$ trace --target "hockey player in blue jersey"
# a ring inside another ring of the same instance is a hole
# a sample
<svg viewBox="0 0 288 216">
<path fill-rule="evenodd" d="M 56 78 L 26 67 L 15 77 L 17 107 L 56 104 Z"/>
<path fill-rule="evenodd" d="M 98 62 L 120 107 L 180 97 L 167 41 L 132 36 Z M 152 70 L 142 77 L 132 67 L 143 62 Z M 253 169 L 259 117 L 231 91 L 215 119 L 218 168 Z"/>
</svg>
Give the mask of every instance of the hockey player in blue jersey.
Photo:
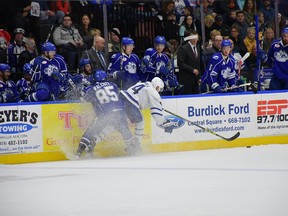
<svg viewBox="0 0 288 216">
<path fill-rule="evenodd" d="M 83 90 L 83 98 L 86 102 L 90 102 L 94 109 L 96 115 L 94 119 L 91 123 L 87 128 L 79 143 L 78 149 L 75 155 L 77 160 L 81 156 L 84 151 L 89 154 L 93 154 L 94 148 L 97 143 L 101 142 L 104 137 L 115 130 L 119 132 L 122 136 L 128 149 L 133 145 L 133 137 L 128 125 L 127 117 L 123 109 L 122 101 L 118 97 L 119 92 L 119 88 L 114 82 L 106 81 L 107 76 L 106 71 L 99 71 L 95 71 L 94 76 L 96 81 L 94 85 L 87 87 Z"/>
<path fill-rule="evenodd" d="M 77 80 L 80 80 L 80 79 L 76 77 L 79 76 L 81 77 L 81 83 L 80 84 L 84 85 L 88 85 L 92 83 L 93 83 L 94 77 L 93 75 L 92 77 L 92 67 L 90 59 L 86 58 L 82 59 L 81 59 L 79 63 L 79 68 L 80 74 L 76 75 L 72 78 L 73 81 L 77 83 Z"/>
<path fill-rule="evenodd" d="M 158 76 L 159 77 L 164 75 L 168 75 L 171 69 L 171 66 L 169 65 L 170 61 L 169 57 L 165 54 L 164 50 L 167 44 L 166 45 L 166 40 L 164 36 L 157 36 L 154 40 L 154 48 L 149 48 L 145 51 L 143 59 L 141 61 L 141 66 L 142 72 L 140 77 L 141 81 L 145 82 L 146 81 L 151 81 L 154 77 Z"/>
<path fill-rule="evenodd" d="M 203 93 L 211 91 L 215 93 L 227 92 L 227 88 L 231 87 L 232 91 L 240 91 L 244 89 L 239 88 L 235 88 L 237 83 L 238 76 L 235 70 L 235 60 L 231 52 L 232 45 L 230 40 L 223 40 L 221 44 L 221 52 L 215 53 L 212 57 L 204 73 L 201 78 L 202 82 L 201 83 L 201 92 Z"/>
<path fill-rule="evenodd" d="M 270 82 L 269 87 L 270 90 L 287 90 L 288 88 L 288 27 L 287 27 L 282 30 L 281 37 L 281 39 L 277 40 L 274 41 L 271 46 L 266 56 L 265 51 L 261 50 L 257 53 L 258 57 L 262 59 L 265 63 L 272 64 L 272 67 L 273 75 Z"/>
<path fill-rule="evenodd" d="M 16 84 L 17 88 L 18 91 L 22 100 L 26 100 L 25 99 L 29 94 L 31 90 L 32 86 L 32 84 L 31 80 L 33 71 L 32 66 L 30 63 L 25 63 L 23 67 L 23 77 L 19 80 L 18 80 Z"/>
<path fill-rule="evenodd" d="M 71 100 L 80 99 L 80 94 L 83 88 L 88 86 L 92 83 L 94 83 L 94 76 L 92 76 L 92 68 L 90 60 L 86 58 L 80 60 L 79 65 L 79 71 L 80 73 L 73 75 L 67 73 L 65 77 L 63 98 L 66 99 Z"/>
<path fill-rule="evenodd" d="M 9 71 L 11 70 L 9 65 L 8 64 L 0 63 L 0 103 L 6 103 L 19 102 L 21 101 L 20 96 L 17 90 L 16 84 L 11 80 L 10 79 L 11 72 Z"/>
<path fill-rule="evenodd" d="M 65 74 L 67 73 L 67 69 L 66 64 L 62 56 L 56 55 L 56 49 L 55 45 L 50 42 L 45 42 L 47 43 L 42 44 L 41 49 L 42 55 L 33 59 L 30 63 L 32 64 L 33 72 L 32 80 L 34 84 L 33 89 L 34 87 L 34 92 L 27 97 L 26 101 L 44 101 L 55 100 L 59 99 L 64 80 L 65 80 Z"/>
<path fill-rule="evenodd" d="M 122 40 L 122 51 L 119 53 L 114 54 L 111 56 L 111 60 L 109 66 L 107 70 L 109 74 L 110 77 L 113 77 L 113 79 L 120 88 L 121 89 L 126 89 L 133 85 L 139 81 L 139 75 L 138 75 L 140 68 L 140 61 L 139 57 L 135 54 L 133 53 L 134 45 L 134 40 L 128 37 L 123 37 Z"/>
<path fill-rule="evenodd" d="M 172 91 L 172 88 L 178 88 L 179 84 L 177 78 L 174 73 L 174 69 L 167 54 L 165 52 L 165 47 L 168 45 L 164 36 L 157 36 L 154 40 L 154 48 L 149 48 L 145 51 L 143 59 L 141 61 L 141 69 L 140 80 L 144 82 L 146 81 L 150 81 L 155 77 L 159 77 L 163 80 L 165 84 L 166 89 L 165 87 L 164 91 Z"/>
</svg>

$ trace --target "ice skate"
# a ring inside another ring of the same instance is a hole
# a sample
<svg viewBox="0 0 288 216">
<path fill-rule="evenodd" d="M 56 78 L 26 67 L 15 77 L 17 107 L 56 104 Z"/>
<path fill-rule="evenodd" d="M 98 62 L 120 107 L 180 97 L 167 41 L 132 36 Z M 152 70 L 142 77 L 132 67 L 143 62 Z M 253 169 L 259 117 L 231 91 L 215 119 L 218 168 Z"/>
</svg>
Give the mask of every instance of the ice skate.
<svg viewBox="0 0 288 216">
<path fill-rule="evenodd" d="M 133 142 L 132 142 L 128 144 L 127 145 L 125 149 L 125 151 L 127 154 L 128 155 L 138 155 L 142 153 L 141 144 L 140 146 L 140 141 L 137 139 L 133 139 Z"/>
<path fill-rule="evenodd" d="M 88 159 L 95 157 L 94 156 L 94 149 L 91 145 L 89 148 L 85 150 L 85 158 Z"/>
<path fill-rule="evenodd" d="M 74 155 L 75 160 L 79 160 L 81 156 L 81 153 L 77 151 Z"/>
<path fill-rule="evenodd" d="M 87 158 L 85 159 L 89 158 L 93 158 L 94 154 L 94 149 L 95 145 L 91 145 L 87 146 L 83 145 L 79 145 L 77 152 L 74 155 L 74 156 L 76 160 L 80 159 L 80 157 Z"/>
<path fill-rule="evenodd" d="M 85 150 L 85 146 L 81 145 L 80 144 L 76 153 L 74 155 L 75 160 L 79 160 L 84 150 Z"/>
</svg>

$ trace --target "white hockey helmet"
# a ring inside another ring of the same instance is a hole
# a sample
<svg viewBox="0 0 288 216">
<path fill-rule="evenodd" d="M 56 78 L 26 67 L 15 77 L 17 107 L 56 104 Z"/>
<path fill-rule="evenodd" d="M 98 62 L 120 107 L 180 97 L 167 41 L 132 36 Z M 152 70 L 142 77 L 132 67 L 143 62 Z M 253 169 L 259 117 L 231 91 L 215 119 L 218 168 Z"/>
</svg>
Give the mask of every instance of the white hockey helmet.
<svg viewBox="0 0 288 216">
<path fill-rule="evenodd" d="M 162 92 L 164 88 L 164 83 L 161 78 L 157 77 L 154 77 L 151 81 L 151 82 L 153 86 L 158 92 Z M 158 89 L 156 88 L 159 87 Z"/>
</svg>

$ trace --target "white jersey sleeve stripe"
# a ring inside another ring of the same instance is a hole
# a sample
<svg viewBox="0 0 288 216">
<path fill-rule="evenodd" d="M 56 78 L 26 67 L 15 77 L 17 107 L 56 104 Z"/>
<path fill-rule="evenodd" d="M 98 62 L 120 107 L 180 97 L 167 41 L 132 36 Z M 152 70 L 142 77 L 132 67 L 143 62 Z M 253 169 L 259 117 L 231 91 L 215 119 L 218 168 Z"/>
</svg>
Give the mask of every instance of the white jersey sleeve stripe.
<svg viewBox="0 0 288 216">
<path fill-rule="evenodd" d="M 126 91 L 121 90 L 121 92 L 128 101 L 130 102 L 139 109 L 140 107 L 138 101 L 136 100 Z"/>
<path fill-rule="evenodd" d="M 151 107 L 150 110 L 159 110 L 161 113 L 162 111 L 163 110 L 157 107 Z"/>
<path fill-rule="evenodd" d="M 163 116 L 163 114 L 161 113 L 157 113 L 154 112 L 150 114 L 152 115 L 156 115 Z"/>
</svg>

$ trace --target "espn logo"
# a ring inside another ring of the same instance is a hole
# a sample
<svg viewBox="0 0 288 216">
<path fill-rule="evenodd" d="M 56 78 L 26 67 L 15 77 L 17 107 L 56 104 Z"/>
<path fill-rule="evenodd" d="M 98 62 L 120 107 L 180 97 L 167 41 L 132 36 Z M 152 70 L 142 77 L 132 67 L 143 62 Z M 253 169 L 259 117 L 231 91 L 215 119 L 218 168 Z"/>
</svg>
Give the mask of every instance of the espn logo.
<svg viewBox="0 0 288 216">
<path fill-rule="evenodd" d="M 259 116 L 266 115 L 271 115 L 282 114 L 283 109 L 287 109 L 288 107 L 288 100 L 286 99 L 281 99 L 277 100 L 266 100 L 258 101 L 257 111 L 257 115 Z"/>
</svg>

